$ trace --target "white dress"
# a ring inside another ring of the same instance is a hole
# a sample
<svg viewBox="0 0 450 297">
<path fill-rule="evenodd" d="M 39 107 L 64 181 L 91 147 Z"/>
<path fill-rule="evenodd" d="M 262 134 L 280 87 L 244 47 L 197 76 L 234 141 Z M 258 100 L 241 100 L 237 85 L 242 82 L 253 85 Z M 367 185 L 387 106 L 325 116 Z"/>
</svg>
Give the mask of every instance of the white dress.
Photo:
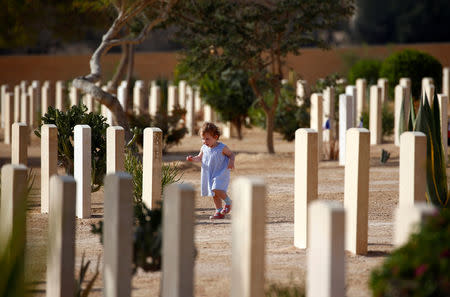
<svg viewBox="0 0 450 297">
<path fill-rule="evenodd" d="M 214 196 L 214 192 L 211 190 L 222 190 L 226 192 L 227 190 L 230 179 L 230 170 L 226 167 L 228 167 L 229 158 L 222 153 L 225 146 L 224 144 L 219 142 L 218 145 L 213 148 L 211 148 L 205 145 L 201 147 L 202 154 L 201 175 L 201 196 Z"/>
</svg>

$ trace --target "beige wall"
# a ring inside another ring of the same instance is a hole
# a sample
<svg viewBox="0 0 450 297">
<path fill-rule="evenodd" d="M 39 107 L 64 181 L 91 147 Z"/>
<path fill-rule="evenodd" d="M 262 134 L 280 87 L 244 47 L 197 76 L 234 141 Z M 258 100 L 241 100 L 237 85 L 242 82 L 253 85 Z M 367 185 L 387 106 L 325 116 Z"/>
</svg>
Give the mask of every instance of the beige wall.
<svg viewBox="0 0 450 297">
<path fill-rule="evenodd" d="M 348 55 L 355 55 L 363 57 L 384 58 L 394 52 L 407 48 L 421 50 L 434 56 L 445 66 L 450 66 L 450 43 L 434 44 L 395 45 L 379 46 L 345 47 L 326 51 L 315 49 L 303 49 L 300 56 L 289 56 L 287 60 L 287 68 L 291 68 L 309 82 L 313 82 L 319 78 L 335 72 L 345 73 L 348 67 L 344 61 L 343 56 Z M 54 56 L 36 55 L 34 56 L 0 56 L 0 84 L 7 83 L 11 85 L 17 84 L 21 80 L 52 80 L 69 80 L 75 77 L 88 74 L 89 70 L 89 55 Z M 177 53 L 137 53 L 135 59 L 135 76 L 140 79 L 148 80 L 160 77 L 172 78 L 174 68 L 177 62 Z M 117 65 L 120 58 L 120 54 L 110 54 L 103 58 L 102 66 L 104 70 L 104 74 L 107 79 L 111 77 L 114 69 Z"/>
</svg>

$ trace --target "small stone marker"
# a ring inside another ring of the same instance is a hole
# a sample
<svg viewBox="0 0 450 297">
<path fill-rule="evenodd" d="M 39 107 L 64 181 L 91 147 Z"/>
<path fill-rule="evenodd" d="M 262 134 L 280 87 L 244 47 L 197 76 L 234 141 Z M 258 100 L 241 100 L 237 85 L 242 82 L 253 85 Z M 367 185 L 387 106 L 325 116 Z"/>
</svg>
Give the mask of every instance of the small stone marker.
<svg viewBox="0 0 450 297">
<path fill-rule="evenodd" d="M 194 136 L 195 134 L 195 106 L 193 90 L 191 86 L 187 86 L 186 89 L 186 126 L 188 130 L 188 135 L 190 136 Z"/>
<path fill-rule="evenodd" d="M 202 100 L 200 94 L 200 88 L 197 86 L 193 88 L 194 90 L 194 95 L 195 113 L 197 113 L 201 111 L 202 109 Z"/>
<path fill-rule="evenodd" d="M 19 85 L 16 85 L 14 89 L 14 118 L 13 122 L 21 122 L 21 90 Z"/>
<path fill-rule="evenodd" d="M 445 163 L 446 165 L 448 161 L 448 156 L 447 152 L 448 148 L 448 114 L 447 116 L 448 102 L 449 101 L 448 96 L 447 96 L 443 94 L 439 94 L 437 95 L 439 104 L 440 112 L 441 131 L 443 148 Z"/>
<path fill-rule="evenodd" d="M 145 91 L 144 85 L 144 81 L 140 80 L 136 80 L 133 90 L 133 109 L 135 114 L 138 115 L 144 113 L 144 109 L 145 109 L 144 105 Z"/>
<path fill-rule="evenodd" d="M 356 86 L 350 85 L 345 87 L 345 94 L 350 95 L 352 98 L 352 116 L 351 114 L 353 121 L 352 126 L 355 127 L 359 125 L 359 119 L 357 119 L 356 101 L 357 95 L 357 91 Z"/>
<path fill-rule="evenodd" d="M 49 213 L 50 187 L 50 180 L 52 176 L 57 174 L 58 141 L 58 131 L 56 125 L 52 124 L 43 124 L 41 130 L 41 213 Z"/>
<path fill-rule="evenodd" d="M 46 292 L 48 297 L 54 297 L 75 296 L 74 270 L 75 254 L 75 226 L 76 182 L 72 176 L 59 176 L 53 175 L 50 181 L 51 192 L 50 207 L 48 222 L 48 228 L 49 240 L 47 256 Z"/>
<path fill-rule="evenodd" d="M 123 110 L 125 111 L 125 101 L 127 96 L 126 91 L 127 93 L 127 85 L 126 83 L 118 86 L 117 91 L 117 98 Z"/>
<path fill-rule="evenodd" d="M 124 148 L 125 147 L 124 140 L 124 131 L 123 127 L 117 126 L 112 126 L 107 128 L 107 147 L 106 145 L 107 153 L 107 166 L 106 173 L 109 174 L 117 172 L 124 171 L 124 153 L 125 155 Z"/>
<path fill-rule="evenodd" d="M 96 111 L 94 109 L 94 100 L 91 94 L 87 93 L 82 97 L 82 100 L 83 104 L 87 107 L 87 111 L 88 113 Z"/>
<path fill-rule="evenodd" d="M 429 101 L 430 107 L 432 104 L 432 102 L 434 98 L 434 96 L 430 96 L 430 95 L 434 95 L 434 82 L 433 78 L 429 77 L 423 77 L 421 83 L 421 88 L 422 100 L 424 100 L 426 95 Z M 430 93 L 433 92 L 432 94 Z"/>
<path fill-rule="evenodd" d="M 214 122 L 216 119 L 214 111 L 210 105 L 206 104 L 204 106 L 204 121 L 207 122 Z"/>
<path fill-rule="evenodd" d="M 426 160 L 427 142 L 426 135 L 421 132 L 404 132 L 400 138 L 400 153 L 399 176 L 399 207 L 401 208 L 413 205 L 415 202 L 426 201 L 425 190 L 426 192 Z"/>
<path fill-rule="evenodd" d="M 44 83 L 41 90 L 41 116 L 43 116 L 47 113 L 49 105 L 50 106 L 54 106 L 54 103 L 51 97 L 51 89 L 49 84 L 46 84 Z"/>
<path fill-rule="evenodd" d="M 399 130 L 400 124 L 403 124 L 404 129 L 406 129 L 408 122 L 410 110 L 410 100 L 406 96 L 407 92 L 407 88 L 401 85 L 397 85 L 395 88 L 395 111 L 394 134 L 394 142 L 396 146 L 400 146 L 400 132 Z M 403 123 L 400 123 L 401 117 L 402 107 L 403 103 Z"/>
<path fill-rule="evenodd" d="M 24 123 L 28 125 L 30 124 L 30 108 L 29 110 L 30 104 L 30 97 L 28 93 L 29 92 L 21 92 L 20 101 L 21 99 L 20 108 L 20 122 Z"/>
<path fill-rule="evenodd" d="M 336 201 L 324 201 L 318 200 L 311 203 L 309 207 L 310 214 L 309 219 L 310 246 L 307 252 L 307 270 L 306 297 L 314 297 L 318 296 L 325 297 L 345 297 L 345 254 L 344 250 L 345 242 L 345 220 L 346 218 L 345 211 L 341 204 Z"/>
<path fill-rule="evenodd" d="M 5 134 L 4 139 L 4 143 L 7 144 L 11 144 L 12 138 L 12 125 L 14 121 L 14 98 L 12 93 L 5 93 L 5 99 L 4 106 L 5 110 L 3 114 L 4 114 L 4 125 L 5 129 L 4 132 Z"/>
<path fill-rule="evenodd" d="M 308 96 L 307 83 L 307 81 L 305 80 L 297 80 L 296 87 L 297 104 L 298 106 L 302 106 L 306 97 Z"/>
<path fill-rule="evenodd" d="M 108 174 L 105 178 L 105 196 L 109 199 L 105 199 L 104 220 L 104 265 L 103 269 L 104 287 L 104 296 L 114 297 L 131 296 L 132 257 L 133 251 L 133 189 L 132 178 L 128 173 L 122 172 L 118 172 L 114 174 Z"/>
<path fill-rule="evenodd" d="M 11 248 L 15 250 L 17 259 L 25 258 L 24 254 L 26 242 L 26 217 L 27 197 L 26 193 L 27 185 L 27 167 L 21 164 L 20 165 L 6 164 L 1 169 L 1 191 L 0 224 L 0 247 L 6 247 L 9 243 Z M 25 261 L 19 261 L 14 268 L 16 273 L 16 286 L 14 289 L 14 296 L 25 296 L 24 289 L 25 286 L 24 281 Z M 2 277 L 6 276 L 2 272 Z"/>
<path fill-rule="evenodd" d="M 76 216 L 79 218 L 91 218 L 91 128 L 87 125 L 76 125 L 74 129 L 74 175 L 77 185 L 77 191 Z"/>
<path fill-rule="evenodd" d="M 411 93 L 411 79 L 409 78 L 400 78 L 399 82 L 399 86 L 400 85 L 406 88 L 406 97 L 408 101 L 410 101 Z"/>
<path fill-rule="evenodd" d="M 377 86 L 371 86 L 370 91 L 370 117 L 369 122 L 370 136 L 370 144 L 373 145 L 381 144 L 382 136 L 382 116 L 381 109 L 382 111 L 381 98 L 381 88 Z"/>
<path fill-rule="evenodd" d="M 265 204 L 266 188 L 263 180 L 258 178 L 239 177 L 232 184 L 233 209 L 232 222 L 232 246 L 231 297 L 245 297 L 264 296 L 265 246 L 265 223 L 266 213 Z"/>
<path fill-rule="evenodd" d="M 28 165 L 28 155 L 27 153 L 29 137 L 29 133 L 28 126 L 23 123 L 14 123 L 12 126 L 12 134 L 11 157 L 11 164 L 21 164 Z"/>
<path fill-rule="evenodd" d="M 194 256 L 195 252 L 194 243 L 194 206 L 195 190 L 191 185 L 185 184 L 171 184 L 165 189 L 163 215 L 163 229 L 162 258 L 162 297 L 192 297 L 194 292 L 193 284 L 194 278 Z"/>
<path fill-rule="evenodd" d="M 407 242 L 411 234 L 415 233 L 419 231 L 420 224 L 424 223 L 426 219 L 438 213 L 438 210 L 432 205 L 425 202 L 419 202 L 415 204 L 399 207 L 396 209 L 395 216 L 394 244 L 397 248 Z"/>
<path fill-rule="evenodd" d="M 352 128 L 347 131 L 346 140 L 345 186 L 344 187 L 344 205 L 346 212 L 346 250 L 356 254 L 363 255 L 367 253 L 368 227 L 368 205 L 369 187 L 370 133 L 367 129 L 361 128 Z"/>
<path fill-rule="evenodd" d="M 151 92 L 149 104 L 149 112 L 151 116 L 155 117 L 160 109 L 161 103 L 161 90 L 159 86 L 156 85 L 151 87 Z"/>
<path fill-rule="evenodd" d="M 335 91 L 334 87 L 330 86 L 324 90 L 323 97 L 323 111 L 322 124 L 326 126 L 327 120 L 328 122 L 329 129 L 323 129 L 323 141 L 328 142 L 334 139 L 335 133 L 334 117 L 335 107 Z"/>
<path fill-rule="evenodd" d="M 444 67 L 443 69 L 442 86 L 442 93 L 446 95 L 449 99 L 450 97 L 450 67 Z"/>
<path fill-rule="evenodd" d="M 356 109 L 357 123 L 358 127 L 361 120 L 362 113 L 366 110 L 367 99 L 366 98 L 367 84 L 367 80 L 365 79 L 357 79 L 356 82 L 357 95 L 356 100 Z"/>
<path fill-rule="evenodd" d="M 72 86 L 70 88 L 70 95 L 69 93 L 70 101 L 70 106 L 77 106 L 79 104 L 80 98 L 80 93 L 78 89 L 76 87 Z"/>
<path fill-rule="evenodd" d="M 5 110 L 6 92 L 7 94 L 9 86 L 7 84 L 3 84 L 0 88 L 0 92 L 1 108 L 1 115 L 0 124 L 1 128 L 4 128 Z"/>
<path fill-rule="evenodd" d="M 186 92 L 187 82 L 183 80 L 180 80 L 178 86 L 178 93 L 179 91 L 178 100 L 179 100 L 178 102 L 181 108 L 186 108 Z"/>
<path fill-rule="evenodd" d="M 353 110 L 353 100 L 352 96 L 345 94 L 340 94 L 339 97 L 339 165 L 344 166 L 345 164 L 346 140 L 346 134 L 347 130 L 353 127 L 354 119 L 352 118 Z"/>
<path fill-rule="evenodd" d="M 66 89 L 65 83 L 62 81 L 58 81 L 56 82 L 55 93 L 55 108 L 61 111 L 66 111 L 65 93 Z"/>
<path fill-rule="evenodd" d="M 30 86 L 29 93 L 29 127 L 33 129 L 38 126 L 39 120 L 37 116 L 36 117 L 36 113 L 40 104 L 39 104 L 41 100 L 39 87 L 34 84 Z"/>
<path fill-rule="evenodd" d="M 322 105 L 323 99 L 322 94 L 318 93 L 313 93 L 311 96 L 311 106 L 310 111 L 311 109 L 310 118 L 310 128 L 316 130 L 318 134 L 318 157 L 320 161 L 322 158 L 322 134 L 323 129 L 322 116 Z"/>
<path fill-rule="evenodd" d="M 387 101 L 388 97 L 388 79 L 386 78 L 379 78 L 377 82 L 377 84 L 381 89 L 381 103 L 382 105 Z"/>
<path fill-rule="evenodd" d="M 295 187 L 294 191 L 295 196 L 294 203 L 294 246 L 298 248 L 304 249 L 308 247 L 308 222 L 308 206 L 313 200 L 317 199 L 318 189 L 318 133 L 312 129 L 297 129 L 295 135 Z"/>
<path fill-rule="evenodd" d="M 178 87 L 172 84 L 168 86 L 168 98 L 167 109 L 168 115 L 173 115 L 173 113 L 172 113 L 176 105 L 178 105 Z"/>
<path fill-rule="evenodd" d="M 149 209 L 159 208 L 161 200 L 161 178 L 162 156 L 162 130 L 158 128 L 153 127 L 151 128 L 145 128 L 144 131 L 143 168 L 143 173 L 142 200 Z"/>
</svg>

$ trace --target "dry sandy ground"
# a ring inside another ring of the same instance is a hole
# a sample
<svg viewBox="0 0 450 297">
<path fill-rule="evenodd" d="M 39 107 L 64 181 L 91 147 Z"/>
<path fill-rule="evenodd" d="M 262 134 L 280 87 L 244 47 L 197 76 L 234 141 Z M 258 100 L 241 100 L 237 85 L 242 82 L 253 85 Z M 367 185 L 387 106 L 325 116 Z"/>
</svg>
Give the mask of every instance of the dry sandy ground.
<svg viewBox="0 0 450 297">
<path fill-rule="evenodd" d="M 277 283 L 295 285 L 303 285 L 305 281 L 306 265 L 306 251 L 297 249 L 293 247 L 294 143 L 283 141 L 279 135 L 275 136 L 275 155 L 265 154 L 265 132 L 259 129 L 245 130 L 244 140 L 231 139 L 223 141 L 237 154 L 236 161 L 236 168 L 232 173 L 232 180 L 241 175 L 262 177 L 267 185 L 266 208 L 266 284 Z M 371 147 L 369 203 L 369 222 L 368 253 L 365 257 L 346 253 L 346 270 L 347 296 L 352 297 L 371 296 L 368 286 L 368 280 L 372 269 L 380 264 L 389 252 L 393 249 L 392 242 L 393 222 L 392 213 L 398 202 L 398 180 L 399 150 L 392 143 L 392 139 L 388 139 L 386 144 Z M 196 205 L 195 244 L 198 254 L 195 264 L 195 296 L 229 296 L 230 289 L 231 257 L 231 220 L 228 218 L 222 221 L 213 223 L 208 218 L 213 212 L 213 204 L 210 199 L 200 197 L 197 192 Z M 29 259 L 27 263 L 29 274 L 34 281 L 32 291 L 34 296 L 45 296 L 45 254 L 48 216 L 40 213 L 40 182 L 39 175 L 40 153 L 39 140 L 33 136 L 32 144 L 29 149 L 30 166 L 34 168 L 37 176 L 33 193 L 29 206 L 27 233 Z M 86 258 L 95 262 L 102 249 L 98 237 L 90 232 L 91 224 L 103 219 L 103 191 L 93 194 L 93 219 L 77 220 L 76 239 L 76 271 L 80 266 L 82 253 L 86 252 Z M 344 180 L 344 168 L 338 165 L 338 161 L 322 161 L 319 165 L 319 198 L 343 202 Z M 201 145 L 199 137 L 186 137 L 179 146 L 171 148 L 164 158 L 171 161 L 179 161 L 183 169 L 183 182 L 193 184 L 198 191 L 200 183 L 200 168 L 198 164 L 183 162 L 186 155 L 197 152 Z M 132 296 L 159 296 L 160 272 L 146 273 L 139 271 L 133 278 L 132 288 Z M 0 161 L 1 165 L 9 162 L 10 148 L 1 142 L 0 147 Z M 381 165 L 378 159 L 382 148 L 392 153 L 387 164 Z M 95 284 L 92 296 L 102 296 L 102 280 L 101 275 Z M 92 276 L 95 265 L 91 265 L 87 278 Z"/>
</svg>

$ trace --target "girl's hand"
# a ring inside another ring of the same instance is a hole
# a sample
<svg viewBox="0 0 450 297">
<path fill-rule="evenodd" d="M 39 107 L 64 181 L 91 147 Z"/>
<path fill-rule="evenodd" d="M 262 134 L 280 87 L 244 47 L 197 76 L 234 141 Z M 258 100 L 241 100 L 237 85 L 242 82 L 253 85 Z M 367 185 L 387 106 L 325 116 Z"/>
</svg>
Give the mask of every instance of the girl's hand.
<svg viewBox="0 0 450 297">
<path fill-rule="evenodd" d="M 186 157 L 186 161 L 193 161 L 193 157 L 190 155 Z"/>
</svg>

